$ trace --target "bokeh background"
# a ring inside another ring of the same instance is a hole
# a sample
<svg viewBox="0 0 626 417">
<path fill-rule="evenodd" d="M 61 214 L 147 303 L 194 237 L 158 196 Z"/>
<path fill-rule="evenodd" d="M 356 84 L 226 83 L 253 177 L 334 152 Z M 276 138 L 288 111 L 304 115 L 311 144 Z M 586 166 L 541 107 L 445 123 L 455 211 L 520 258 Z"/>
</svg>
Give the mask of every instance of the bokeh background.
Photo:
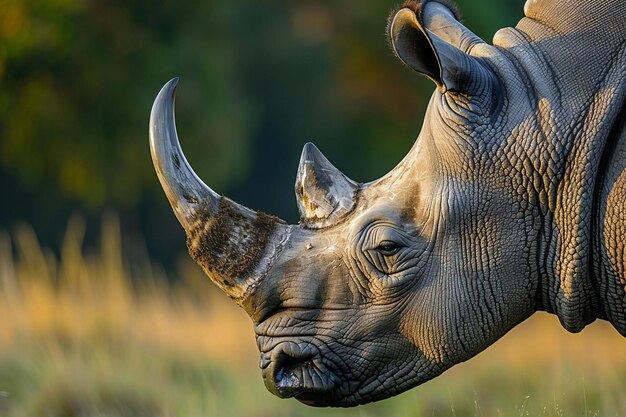
<svg viewBox="0 0 626 417">
<path fill-rule="evenodd" d="M 626 415 L 626 344 L 607 324 L 597 323 L 577 336 L 567 335 L 555 318 L 539 314 L 469 364 L 460 366 L 433 382 L 388 401 L 353 410 L 320 411 L 275 398 L 265 391 L 260 377 L 252 332 L 246 317 L 213 288 L 186 256 L 184 236 L 158 184 L 147 146 L 147 126 L 151 104 L 161 86 L 173 76 L 181 76 L 177 100 L 177 123 L 184 150 L 197 173 L 214 189 L 246 205 L 297 223 L 293 184 L 301 147 L 313 140 L 334 164 L 357 181 L 370 181 L 384 174 L 405 155 L 418 133 L 433 84 L 406 69 L 392 57 L 384 34 L 387 15 L 396 2 L 376 0 L 210 0 L 203 2 L 163 0 L 0 0 L 0 416 L 13 416 L 411 415 L 616 415 Z M 522 15 L 523 0 L 458 0 L 466 24 L 488 41 L 499 27 L 515 25 Z"/>
</svg>

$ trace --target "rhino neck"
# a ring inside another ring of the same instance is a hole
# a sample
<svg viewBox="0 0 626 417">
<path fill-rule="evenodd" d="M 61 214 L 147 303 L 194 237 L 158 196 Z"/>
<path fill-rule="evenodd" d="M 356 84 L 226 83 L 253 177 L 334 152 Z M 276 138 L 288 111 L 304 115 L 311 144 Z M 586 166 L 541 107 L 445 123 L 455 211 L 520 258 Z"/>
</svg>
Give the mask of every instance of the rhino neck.
<svg viewBox="0 0 626 417">
<path fill-rule="evenodd" d="M 549 155 L 552 160 L 547 167 L 538 168 L 545 189 L 541 191 L 545 196 L 536 199 L 541 217 L 539 237 L 538 293 L 537 298 L 538 309 L 557 314 L 564 328 L 576 333 L 598 318 L 610 320 L 623 335 L 626 331 L 626 264 L 623 259 L 626 247 L 626 139 L 624 102 L 626 87 L 613 90 L 599 89 L 588 109 L 580 114 L 568 128 L 559 131 L 558 126 L 565 126 L 570 117 L 551 115 L 549 124 L 558 128 L 552 134 L 540 129 L 545 141 L 536 153 L 544 156 Z M 533 147 L 526 142 L 524 148 Z"/>
<path fill-rule="evenodd" d="M 593 239 L 593 249 L 592 253 L 593 267 L 592 271 L 598 295 L 598 300 L 602 313 L 602 318 L 608 319 L 622 335 L 626 336 L 626 104 L 622 103 L 622 108 L 609 138 L 601 166 L 604 167 L 598 182 L 596 203 L 594 208 Z"/>
<path fill-rule="evenodd" d="M 532 44 L 534 49 L 547 59 L 550 73 L 540 75 L 557 78 L 560 86 L 568 86 L 559 92 L 563 100 L 571 103 L 573 112 L 586 105 L 586 101 L 597 89 L 611 63 L 620 58 L 616 57 L 623 49 L 626 42 L 626 32 L 623 25 L 626 20 L 626 3 L 622 0 L 528 0 L 524 8 L 525 16 L 518 24 L 516 28 Z"/>
<path fill-rule="evenodd" d="M 608 316 L 601 292 L 606 288 L 599 284 L 597 275 L 595 230 L 596 208 L 602 206 L 600 171 L 604 171 L 603 164 L 612 147 L 612 133 L 624 101 L 626 78 L 626 35 L 622 22 L 626 20 L 626 4 L 619 0 L 580 2 L 580 7 L 554 0 L 530 1 L 532 7 L 527 7 L 527 15 L 515 29 L 502 29 L 493 40 L 506 58 L 501 62 L 507 91 L 528 91 L 528 102 L 509 103 L 510 119 L 513 154 L 526 156 L 534 188 L 531 192 L 537 219 L 538 252 L 537 257 L 537 308 L 557 315 L 566 330 L 577 332 L 596 319 Z M 546 10 L 533 9 L 536 3 Z"/>
<path fill-rule="evenodd" d="M 556 101 L 550 106 L 552 110 L 549 116 L 539 110 L 538 114 L 546 119 L 538 120 L 538 124 L 543 126 L 540 130 L 545 139 L 540 147 L 542 155 L 555 159 L 549 169 L 539 169 L 549 197 L 544 203 L 543 236 L 545 256 L 544 275 L 540 278 L 541 300 L 546 310 L 555 313 L 568 331 L 577 332 L 596 319 L 607 317 L 606 306 L 607 275 L 597 275 L 599 248 L 597 224 L 600 210 L 610 209 L 610 191 L 615 185 L 609 181 L 603 181 L 607 162 L 613 154 L 616 143 L 623 147 L 623 140 L 615 140 L 615 124 L 621 122 L 619 117 L 624 101 L 626 77 L 622 74 L 626 64 L 626 50 L 622 51 L 620 60 L 615 62 L 598 82 L 597 91 L 588 95 L 587 104 L 579 106 L 569 101 Z M 619 177 L 624 169 L 613 159 L 614 169 L 613 178 Z M 626 236 L 619 235 L 618 240 L 626 242 Z M 559 91 L 552 91 L 552 97 L 558 97 Z M 626 231 L 626 223 L 619 228 Z"/>
</svg>

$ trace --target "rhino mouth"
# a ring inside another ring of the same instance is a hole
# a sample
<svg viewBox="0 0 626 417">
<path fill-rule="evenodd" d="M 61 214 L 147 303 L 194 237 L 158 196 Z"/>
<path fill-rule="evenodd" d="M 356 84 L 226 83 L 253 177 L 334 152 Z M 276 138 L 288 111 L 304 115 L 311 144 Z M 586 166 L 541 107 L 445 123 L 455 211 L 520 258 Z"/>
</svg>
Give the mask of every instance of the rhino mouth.
<svg viewBox="0 0 626 417">
<path fill-rule="evenodd" d="M 333 391 L 340 381 L 331 369 L 325 364 L 317 347 L 309 343 L 281 342 L 269 352 L 261 353 L 261 365 L 264 382 L 268 390 L 280 398 L 294 398 L 308 405 L 322 405 L 324 395 Z"/>
</svg>

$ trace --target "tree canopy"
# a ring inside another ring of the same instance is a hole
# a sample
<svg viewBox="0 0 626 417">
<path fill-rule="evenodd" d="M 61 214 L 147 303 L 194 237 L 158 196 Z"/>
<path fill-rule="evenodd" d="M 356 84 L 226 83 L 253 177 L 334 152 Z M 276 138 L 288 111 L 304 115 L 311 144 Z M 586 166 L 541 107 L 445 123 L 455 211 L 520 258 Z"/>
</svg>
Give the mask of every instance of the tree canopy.
<svg viewBox="0 0 626 417">
<path fill-rule="evenodd" d="M 0 0 L 0 228 L 11 229 L 17 221 L 32 223 L 45 241 L 54 246 L 70 214 L 79 211 L 95 222 L 104 209 L 121 213 L 123 226 L 146 237 L 151 252 L 167 262 L 182 249 L 185 242 L 155 178 L 147 144 L 147 126 L 151 104 L 161 86 L 173 76 L 181 76 L 177 106 L 177 120 L 183 148 L 199 175 L 214 189 L 252 207 L 297 221 L 292 188 L 300 151 L 305 142 L 313 140 L 334 163 L 357 181 L 369 181 L 385 173 L 407 152 L 419 132 L 422 116 L 434 85 L 400 65 L 389 51 L 384 32 L 386 17 L 395 3 L 370 0 L 211 1 L 33 0 Z M 500 26 L 514 25 L 522 15 L 523 0 L 459 0 L 467 25 L 488 40 Z"/>
</svg>

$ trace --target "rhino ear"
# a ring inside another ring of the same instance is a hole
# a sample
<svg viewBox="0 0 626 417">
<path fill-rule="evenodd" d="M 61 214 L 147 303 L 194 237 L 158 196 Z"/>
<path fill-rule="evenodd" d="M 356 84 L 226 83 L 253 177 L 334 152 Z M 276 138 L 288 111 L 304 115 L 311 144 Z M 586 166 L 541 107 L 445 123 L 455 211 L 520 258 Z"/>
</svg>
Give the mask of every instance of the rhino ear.
<svg viewBox="0 0 626 417">
<path fill-rule="evenodd" d="M 471 35 L 463 38 L 473 41 L 480 40 L 460 24 L 449 9 L 438 3 L 428 2 L 428 14 L 423 11 L 422 3 L 408 2 L 406 6 L 391 15 L 388 27 L 388 33 L 393 50 L 400 60 L 416 71 L 427 76 L 435 82 L 442 94 L 449 90 L 470 92 L 472 77 L 475 77 L 476 70 L 480 65 L 475 58 L 445 40 L 452 38 L 467 31 Z M 428 29 L 424 20 L 437 24 L 436 33 Z M 418 4 L 419 8 L 411 7 Z"/>
<path fill-rule="evenodd" d="M 301 219 L 301 223 L 310 228 L 321 228 L 329 226 L 335 223 L 354 208 L 358 188 L 358 184 L 347 177 L 331 164 L 317 148 L 311 143 L 307 143 L 304 147 L 299 165 L 295 187 L 296 197 Z"/>
</svg>

